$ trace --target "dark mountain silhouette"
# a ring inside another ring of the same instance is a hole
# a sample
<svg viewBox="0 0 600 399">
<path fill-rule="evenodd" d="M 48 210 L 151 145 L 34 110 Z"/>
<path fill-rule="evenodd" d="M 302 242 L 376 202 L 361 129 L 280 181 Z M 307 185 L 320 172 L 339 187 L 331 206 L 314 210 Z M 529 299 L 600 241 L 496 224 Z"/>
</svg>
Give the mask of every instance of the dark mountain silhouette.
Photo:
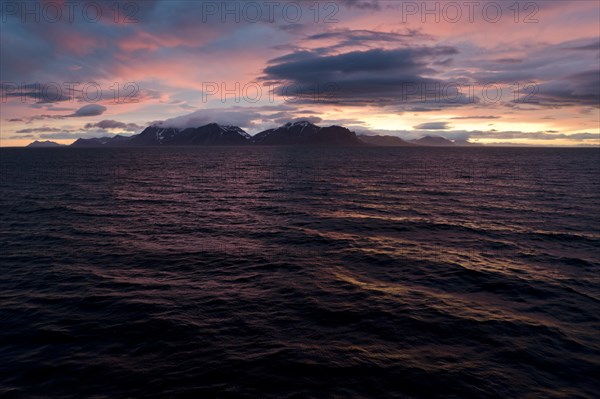
<svg viewBox="0 0 600 399">
<path fill-rule="evenodd" d="M 396 136 L 384 135 L 358 135 L 346 128 L 339 126 L 320 127 L 307 121 L 288 122 L 282 126 L 264 131 L 252 136 L 239 127 L 212 123 L 200 127 L 186 128 L 165 127 L 154 125 L 148 127 L 138 134 L 130 136 L 117 135 L 112 137 L 87 138 L 79 138 L 70 145 L 74 147 L 120 147 L 143 146 L 196 146 L 249 145 L 316 146 L 358 146 L 365 145 L 395 147 L 434 146 L 481 146 L 481 144 L 459 139 L 452 141 L 440 136 L 428 136 L 408 141 Z M 27 147 L 55 147 L 63 145 L 50 141 L 35 141 Z"/>
<path fill-rule="evenodd" d="M 243 145 L 248 144 L 251 136 L 242 129 L 236 126 L 226 126 L 213 123 L 200 127 L 180 129 L 174 128 L 165 128 L 158 126 L 150 126 L 138 135 L 133 136 L 128 144 L 133 145 L 153 146 L 154 145 Z"/>
<path fill-rule="evenodd" d="M 153 126 L 149 126 L 140 133 L 131 137 L 128 142 L 128 145 L 148 146 L 152 146 L 164 144 L 168 144 L 180 133 L 180 129 L 170 128 L 165 128 Z"/>
<path fill-rule="evenodd" d="M 121 136 L 79 139 L 70 146 L 79 147 L 181 146 L 262 145 L 302 146 L 355 146 L 368 145 L 394 147 L 433 146 L 477 146 L 482 144 L 471 143 L 467 140 L 458 140 L 452 141 L 440 136 L 426 136 L 419 139 L 407 141 L 396 136 L 382 135 L 357 135 L 345 127 L 337 126 L 321 127 L 306 121 L 288 122 L 282 126 L 264 131 L 252 136 L 239 127 L 211 123 L 200 127 L 184 128 L 166 127 L 158 125 L 149 126 L 140 133 L 132 136 Z M 36 141 L 28 146 L 60 146 L 56 143 Z"/>
<path fill-rule="evenodd" d="M 269 129 L 259 133 L 252 137 L 252 143 L 259 145 L 340 145 L 344 146 L 349 145 L 354 146 L 363 144 L 356 136 L 354 132 L 352 132 L 346 128 L 338 126 L 320 127 L 306 121 L 292 123 L 290 122 L 280 127 L 273 129 Z"/>
<path fill-rule="evenodd" d="M 171 145 L 182 146 L 195 145 L 199 146 L 222 145 L 364 145 L 353 132 L 343 127 L 338 126 L 322 127 L 304 121 L 300 122 L 290 123 L 275 129 L 269 129 L 252 136 L 237 126 L 226 126 L 213 123 L 194 128 L 179 128 L 156 126 L 149 126 L 140 133 L 129 137 L 120 136 L 84 139 L 78 139 L 71 145 L 77 147 L 147 146 L 161 146 Z"/>
<path fill-rule="evenodd" d="M 130 137 L 119 135 L 111 137 L 91 138 L 88 139 L 80 138 L 70 145 L 72 146 L 77 147 L 84 147 L 115 146 L 125 146 L 130 141 Z"/>
<path fill-rule="evenodd" d="M 140 133 L 129 137 L 121 136 L 87 139 L 79 139 L 71 145 L 80 147 L 85 146 L 139 146 L 188 145 L 242 145 L 249 144 L 251 136 L 239 127 L 231 126 L 224 126 L 214 123 L 199 127 L 182 129 L 169 127 L 153 126 L 149 126 Z"/>
<path fill-rule="evenodd" d="M 416 146 L 416 144 L 408 142 L 396 136 L 384 135 L 359 135 L 358 138 L 362 141 L 368 144 L 378 146 L 401 147 L 406 147 L 404 146 L 412 147 Z"/>
<path fill-rule="evenodd" d="M 37 141 L 37 140 L 27 145 L 27 147 L 38 148 L 45 148 L 60 147 L 64 147 L 66 146 L 52 141 L 46 140 L 48 141 Z"/>
<path fill-rule="evenodd" d="M 413 140 L 411 140 L 411 142 L 418 145 L 429 146 L 454 146 L 454 143 L 451 141 L 439 136 L 426 136 L 419 139 Z"/>
</svg>

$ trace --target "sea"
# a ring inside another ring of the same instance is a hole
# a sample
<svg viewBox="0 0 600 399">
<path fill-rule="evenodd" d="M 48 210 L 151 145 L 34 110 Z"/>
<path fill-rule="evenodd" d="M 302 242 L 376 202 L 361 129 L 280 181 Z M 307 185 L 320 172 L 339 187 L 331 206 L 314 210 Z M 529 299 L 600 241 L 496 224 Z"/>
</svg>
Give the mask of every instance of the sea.
<svg viewBox="0 0 600 399">
<path fill-rule="evenodd" d="M 597 398 L 600 387 L 600 148 L 523 148 L 168 147 L 153 148 L 0 148 L 0 398 L 386 398 Z"/>
</svg>

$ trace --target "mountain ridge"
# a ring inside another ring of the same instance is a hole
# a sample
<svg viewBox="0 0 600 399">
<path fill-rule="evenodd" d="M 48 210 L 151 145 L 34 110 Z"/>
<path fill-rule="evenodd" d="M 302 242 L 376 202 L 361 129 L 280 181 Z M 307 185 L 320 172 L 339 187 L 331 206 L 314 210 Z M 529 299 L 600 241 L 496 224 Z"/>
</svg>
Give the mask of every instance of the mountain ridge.
<svg viewBox="0 0 600 399">
<path fill-rule="evenodd" d="M 35 140 L 35 141 L 27 145 L 26 147 L 33 148 L 49 148 L 66 147 L 66 145 L 60 144 L 50 140 L 42 141 Z"/>
<path fill-rule="evenodd" d="M 196 127 L 176 127 L 154 124 L 147 127 L 140 133 L 129 136 L 117 135 L 110 137 L 77 138 L 70 146 L 75 147 L 132 147 L 155 146 L 227 146 L 231 145 L 270 146 L 375 146 L 386 147 L 447 146 L 461 146 L 482 145 L 475 143 L 471 143 L 467 140 L 449 140 L 440 136 L 427 135 L 419 139 L 405 140 L 399 137 L 390 135 L 373 135 L 363 134 L 359 135 L 342 126 L 333 125 L 324 127 L 318 126 L 310 122 L 304 121 L 289 122 L 278 127 L 265 130 L 252 136 L 238 126 L 210 123 Z M 26 147 L 48 147 L 65 146 L 54 142 L 48 141 L 41 142 L 36 140 Z"/>
<path fill-rule="evenodd" d="M 360 146 L 365 144 L 357 138 L 356 134 L 345 127 L 337 126 L 321 127 L 306 121 L 289 122 L 279 127 L 265 130 L 252 136 L 242 129 L 236 126 L 211 123 L 202 126 L 181 128 L 152 125 L 147 127 L 140 133 L 129 137 L 117 135 L 112 137 L 88 138 L 79 138 L 70 145 L 75 147 L 149 146 L 190 145 L 208 146 L 213 145 L 317 145 L 329 146 L 341 145 Z"/>
</svg>

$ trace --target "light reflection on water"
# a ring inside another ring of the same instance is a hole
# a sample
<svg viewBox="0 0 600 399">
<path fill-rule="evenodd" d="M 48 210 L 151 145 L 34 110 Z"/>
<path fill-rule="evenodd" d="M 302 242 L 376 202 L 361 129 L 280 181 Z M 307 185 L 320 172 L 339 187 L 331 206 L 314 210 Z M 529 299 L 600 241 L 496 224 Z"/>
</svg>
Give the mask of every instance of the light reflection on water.
<svg viewBox="0 0 600 399">
<path fill-rule="evenodd" d="M 593 149 L 441 148 L 252 148 L 0 149 L 2 266 L 0 270 L 0 315 L 3 322 L 0 374 L 0 392 L 24 396 L 189 397 L 446 397 L 593 396 L 599 389 L 593 374 L 598 368 L 600 209 L 598 151 Z"/>
</svg>

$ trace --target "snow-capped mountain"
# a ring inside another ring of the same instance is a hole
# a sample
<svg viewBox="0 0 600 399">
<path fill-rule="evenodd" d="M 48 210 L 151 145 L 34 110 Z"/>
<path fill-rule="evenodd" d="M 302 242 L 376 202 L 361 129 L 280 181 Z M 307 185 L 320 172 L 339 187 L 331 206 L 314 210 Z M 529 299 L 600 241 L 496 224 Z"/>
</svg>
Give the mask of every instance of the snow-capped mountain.
<svg viewBox="0 0 600 399">
<path fill-rule="evenodd" d="M 175 137 L 179 135 L 180 130 L 175 128 L 166 128 L 154 126 L 149 126 L 140 133 L 131 137 L 128 143 L 130 145 L 150 146 L 167 144 L 171 142 Z"/>
<path fill-rule="evenodd" d="M 251 136 L 242 129 L 236 126 L 228 126 L 212 123 L 201 127 L 180 129 L 171 127 L 150 126 L 145 129 L 139 134 L 128 137 L 121 136 L 86 139 L 79 139 L 71 145 L 73 146 L 152 146 L 175 145 L 244 145 L 250 143 Z"/>
<path fill-rule="evenodd" d="M 149 126 L 140 133 L 129 137 L 121 136 L 84 139 L 79 139 L 71 145 L 79 147 L 118 146 L 182 146 L 195 145 L 199 146 L 224 145 L 364 145 L 353 132 L 343 127 L 338 126 L 320 127 L 306 121 L 289 123 L 280 127 L 264 131 L 252 136 L 237 126 L 223 125 L 213 123 L 198 127 L 180 129 L 180 128 L 157 126 L 158 125 Z"/>
<path fill-rule="evenodd" d="M 165 128 L 158 126 L 150 126 L 138 135 L 132 137 L 130 141 L 130 145 L 219 145 L 241 145 L 248 144 L 251 136 L 242 129 L 236 126 L 228 126 L 212 123 L 201 127 L 180 129 L 174 128 Z"/>
</svg>

